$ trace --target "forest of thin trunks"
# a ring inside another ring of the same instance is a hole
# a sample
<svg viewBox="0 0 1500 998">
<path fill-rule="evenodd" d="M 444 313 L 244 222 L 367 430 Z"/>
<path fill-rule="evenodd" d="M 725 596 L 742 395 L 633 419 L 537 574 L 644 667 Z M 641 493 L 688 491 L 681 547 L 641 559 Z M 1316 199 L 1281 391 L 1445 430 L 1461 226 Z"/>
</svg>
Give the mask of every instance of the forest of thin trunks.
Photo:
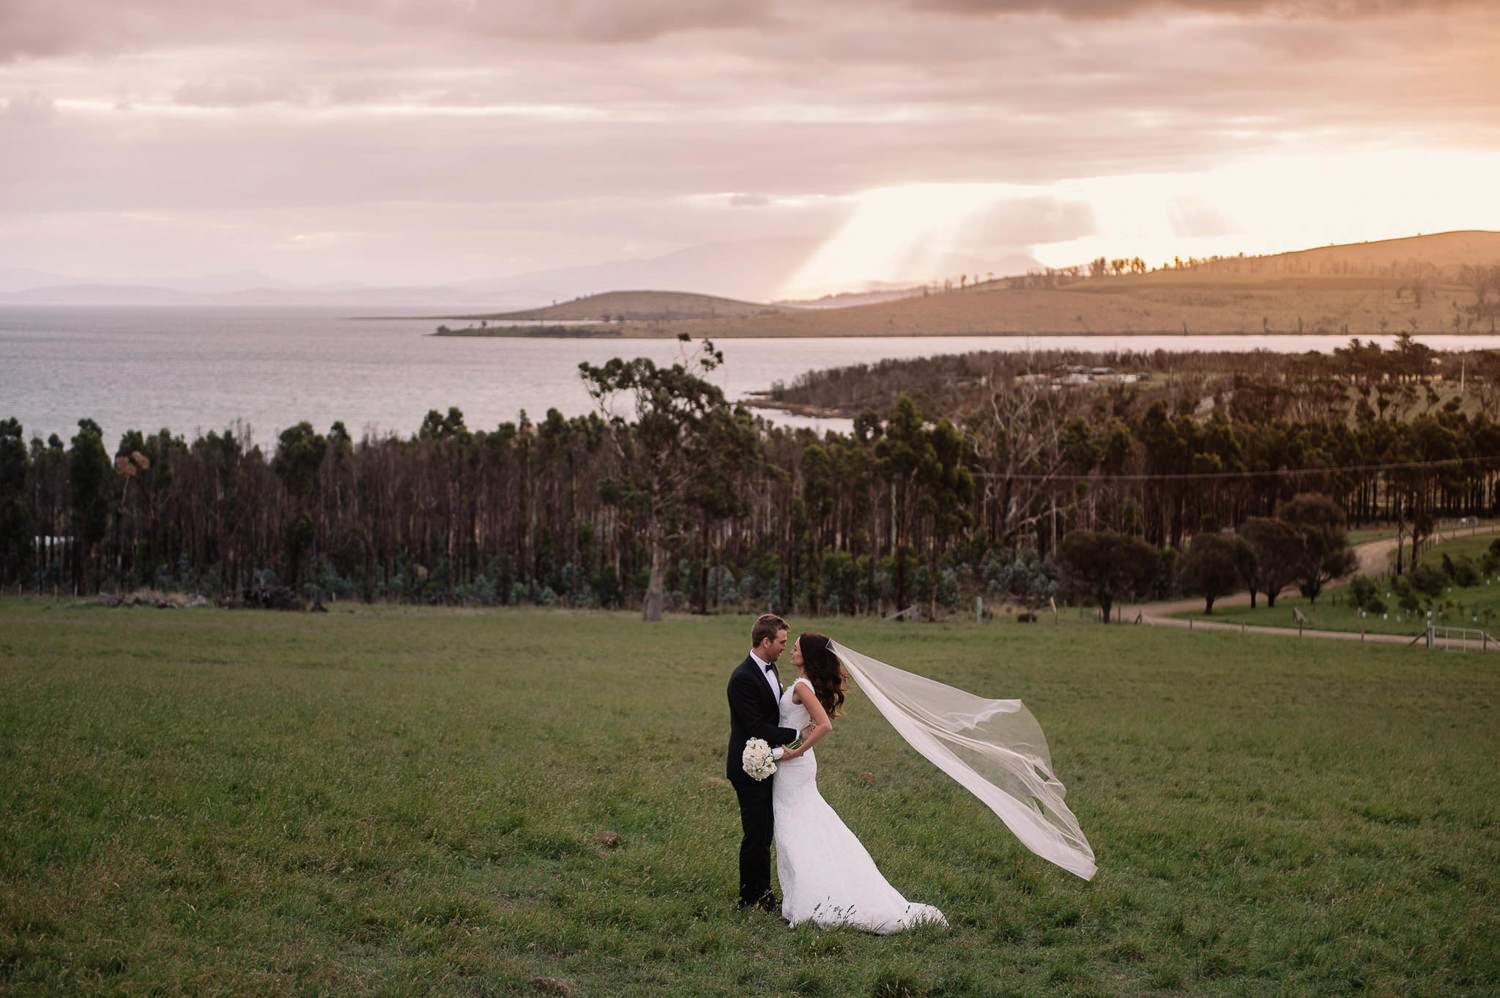
<svg viewBox="0 0 1500 998">
<path fill-rule="evenodd" d="M 87 418 L 70 441 L 30 439 L 14 418 L 0 423 L 0 581 L 8 592 L 176 591 L 231 601 L 256 588 L 282 586 L 304 598 L 584 606 L 638 605 L 647 590 L 654 538 L 664 546 L 666 608 L 873 613 L 928 601 L 952 605 L 971 595 L 1012 596 L 1003 564 L 1044 564 L 1070 529 L 1113 530 L 1178 550 L 1198 531 L 1232 529 L 1298 493 L 1331 496 L 1354 527 L 1378 522 L 1421 533 L 1440 519 L 1500 513 L 1500 427 L 1489 418 L 1498 367 L 1490 354 L 1434 355 L 1409 343 L 1387 352 L 1356 343 L 1332 356 L 1175 355 L 1167 378 L 1158 358 L 1135 358 L 1128 367 L 1151 376 L 1129 381 L 1096 371 L 1080 381 L 1061 356 L 983 354 L 880 368 L 849 434 L 777 427 L 719 400 L 720 413 L 748 444 L 730 461 L 684 447 L 676 483 L 631 481 L 647 439 L 645 421 L 560 416 L 471 430 L 459 411 L 432 412 L 414 434 L 353 438 L 337 423 L 325 434 L 304 423 L 283 430 L 265 447 L 243 426 L 194 438 L 128 431 L 112 450 Z M 796 389 L 827 402 L 858 377 L 858 370 L 809 379 Z M 1165 595 L 1177 581 L 1162 577 L 1155 585 Z"/>
</svg>

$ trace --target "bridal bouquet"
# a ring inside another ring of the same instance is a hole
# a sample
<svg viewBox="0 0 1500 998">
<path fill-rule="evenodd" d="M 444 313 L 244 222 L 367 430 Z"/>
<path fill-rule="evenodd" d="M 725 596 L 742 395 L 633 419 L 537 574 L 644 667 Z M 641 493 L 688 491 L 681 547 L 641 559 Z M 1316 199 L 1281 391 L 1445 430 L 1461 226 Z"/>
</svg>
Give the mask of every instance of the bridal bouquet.
<svg viewBox="0 0 1500 998">
<path fill-rule="evenodd" d="M 748 739 L 742 755 L 742 763 L 744 771 L 755 780 L 763 780 L 775 773 L 777 760 L 781 759 L 787 750 L 799 748 L 803 740 L 799 737 L 787 746 L 771 748 L 764 739 L 756 738 Z"/>
<path fill-rule="evenodd" d="M 746 743 L 742 756 L 742 763 L 745 773 L 756 780 L 764 780 L 776 772 L 775 760 L 782 754 L 780 749 L 772 749 L 763 738 L 751 738 Z"/>
</svg>

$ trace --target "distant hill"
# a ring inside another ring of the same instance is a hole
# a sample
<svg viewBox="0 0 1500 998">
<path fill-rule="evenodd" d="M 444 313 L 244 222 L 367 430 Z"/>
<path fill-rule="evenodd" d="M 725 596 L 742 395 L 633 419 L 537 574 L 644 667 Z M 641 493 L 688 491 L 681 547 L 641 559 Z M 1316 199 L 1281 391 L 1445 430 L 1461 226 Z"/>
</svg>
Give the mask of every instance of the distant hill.
<svg viewBox="0 0 1500 998">
<path fill-rule="evenodd" d="M 701 319 L 743 318 L 783 311 L 778 306 L 748 302 L 702 294 L 666 291 L 637 290 L 605 292 L 542 308 L 460 317 L 474 320 L 559 322 L 566 321 L 612 322 L 644 322 Z"/>
<path fill-rule="evenodd" d="M 898 300 L 840 308 L 778 308 L 740 303 L 733 314 L 723 304 L 715 314 L 687 317 L 685 305 L 673 306 L 681 317 L 618 321 L 607 330 L 612 335 L 741 337 L 1009 335 L 1160 333 L 1199 334 L 1317 333 L 1356 336 L 1404 332 L 1435 333 L 1490 332 L 1490 319 L 1475 309 L 1476 289 L 1464 280 L 1463 266 L 1500 267 L 1500 232 L 1468 231 L 1318 248 L 1268 256 L 1185 260 L 1172 267 L 1117 276 L 1094 276 L 1087 265 L 998 279 Z M 603 311 L 596 295 L 587 306 L 568 316 L 548 309 L 508 315 L 520 318 L 579 318 Z M 646 300 L 661 315 L 672 299 Z M 611 315 L 629 312 L 616 304 Z"/>
</svg>

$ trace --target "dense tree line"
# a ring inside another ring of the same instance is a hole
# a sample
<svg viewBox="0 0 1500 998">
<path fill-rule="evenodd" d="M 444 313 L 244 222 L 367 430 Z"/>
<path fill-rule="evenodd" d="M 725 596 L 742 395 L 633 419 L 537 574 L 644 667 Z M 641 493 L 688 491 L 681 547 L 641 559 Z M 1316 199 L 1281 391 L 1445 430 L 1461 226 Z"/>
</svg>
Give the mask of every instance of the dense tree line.
<svg viewBox="0 0 1500 998">
<path fill-rule="evenodd" d="M 10 590 L 88 592 L 146 587 L 234 598 L 255 587 L 287 586 L 307 598 L 594 606 L 775 608 L 819 612 L 885 612 L 919 603 L 931 614 L 973 592 L 1043 603 L 1054 594 L 1107 603 L 1077 571 L 1090 536 L 1106 539 L 1139 569 L 1141 548 L 1156 553 L 1125 588 L 1159 593 L 1220 588 L 1224 571 L 1274 598 L 1269 572 L 1286 572 L 1277 543 L 1307 545 L 1314 520 L 1395 523 L 1410 548 L 1442 518 L 1500 512 L 1500 427 L 1488 417 L 1479 363 L 1465 369 L 1471 401 L 1424 403 L 1448 357 L 1422 356 L 1416 369 L 1376 373 L 1397 351 L 1370 353 L 1355 342 L 1341 359 L 1249 357 L 1237 371 L 1178 357 L 1173 378 L 1066 391 L 1017 367 L 993 366 L 935 409 L 931 392 L 909 391 L 859 413 L 848 434 L 776 427 L 729 403 L 703 375 L 717 362 L 710 344 L 695 362 L 662 367 L 638 359 L 582 369 L 600 411 L 581 417 L 520 418 L 489 430 L 469 428 L 459 410 L 431 411 L 414 434 L 353 437 L 337 422 L 324 434 L 305 422 L 285 429 L 264 447 L 245 426 L 185 438 L 129 430 L 110 451 L 97 424 L 83 418 L 71 440 L 26 438 L 17 420 L 0 421 L 0 581 Z M 1319 586 L 1337 565 L 1330 562 L 1308 575 L 1303 564 L 1283 582 Z M 1251 570 L 1242 550 L 1201 537 L 1239 537 L 1258 552 Z M 1380 407 L 1378 397 L 1410 386 L 1408 402 Z M 1325 496 L 1326 507 L 1297 510 L 1307 495 Z"/>
</svg>

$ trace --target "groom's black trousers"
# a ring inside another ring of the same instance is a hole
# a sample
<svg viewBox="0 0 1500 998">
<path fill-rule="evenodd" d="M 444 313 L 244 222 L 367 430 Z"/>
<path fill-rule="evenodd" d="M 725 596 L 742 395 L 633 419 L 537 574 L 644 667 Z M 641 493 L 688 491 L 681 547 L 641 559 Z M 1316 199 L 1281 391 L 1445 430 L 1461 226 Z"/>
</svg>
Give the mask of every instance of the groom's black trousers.
<svg viewBox="0 0 1500 998">
<path fill-rule="evenodd" d="M 771 889 L 771 866 L 770 851 L 774 832 L 771 778 L 758 782 L 746 776 L 733 781 L 739 802 L 743 833 L 739 856 L 740 892 L 740 904 L 769 907 L 775 903 Z"/>
</svg>

